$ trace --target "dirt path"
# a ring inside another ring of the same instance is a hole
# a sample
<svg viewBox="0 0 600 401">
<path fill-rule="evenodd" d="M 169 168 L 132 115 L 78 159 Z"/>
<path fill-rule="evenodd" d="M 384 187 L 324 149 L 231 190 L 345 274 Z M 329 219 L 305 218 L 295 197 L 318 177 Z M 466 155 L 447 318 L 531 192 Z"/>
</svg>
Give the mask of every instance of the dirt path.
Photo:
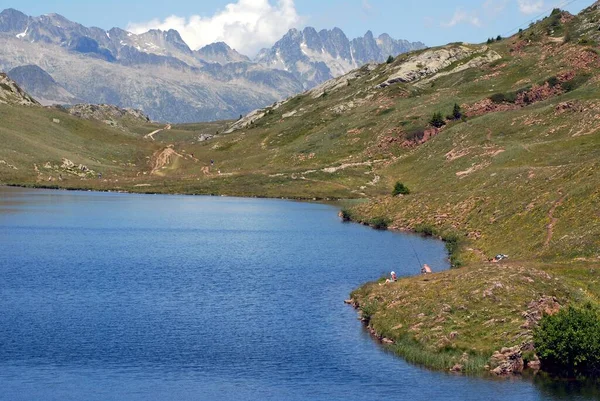
<svg viewBox="0 0 600 401">
<path fill-rule="evenodd" d="M 172 128 L 171 125 L 172 124 L 167 124 L 164 128 L 156 130 L 144 136 L 144 139 L 152 139 L 153 141 L 155 140 L 154 135 L 155 135 L 165 130 L 169 130 Z"/>
<path fill-rule="evenodd" d="M 547 237 L 544 243 L 544 247 L 547 248 L 552 240 L 554 232 L 554 228 L 558 220 L 559 219 L 553 216 L 557 208 L 562 205 L 567 196 L 568 195 L 563 195 L 552 207 L 549 212 L 548 215 L 550 222 L 547 226 Z"/>
<path fill-rule="evenodd" d="M 186 157 L 178 153 L 170 146 L 162 150 L 155 152 L 152 158 L 151 163 L 151 174 L 155 174 L 161 169 L 171 163 L 174 157 L 179 157 L 184 158 Z"/>
</svg>

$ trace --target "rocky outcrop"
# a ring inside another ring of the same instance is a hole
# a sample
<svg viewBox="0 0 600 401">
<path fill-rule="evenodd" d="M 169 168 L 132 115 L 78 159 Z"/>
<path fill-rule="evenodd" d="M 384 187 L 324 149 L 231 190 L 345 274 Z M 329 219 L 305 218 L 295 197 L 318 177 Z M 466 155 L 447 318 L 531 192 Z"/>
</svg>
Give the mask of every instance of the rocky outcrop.
<svg viewBox="0 0 600 401">
<path fill-rule="evenodd" d="M 127 118 L 135 120 L 139 122 L 150 122 L 149 117 L 139 110 L 128 108 L 120 108 L 112 105 L 102 104 L 98 105 L 86 104 L 79 104 L 72 107 L 68 110 L 71 115 L 84 119 L 100 121 L 112 126 L 121 126 L 120 121 Z"/>
<path fill-rule="evenodd" d="M 343 76 L 329 80 L 322 84 L 308 91 L 308 95 L 315 99 L 316 99 L 326 94 L 329 94 L 347 86 L 353 80 L 368 74 L 376 68 L 378 64 L 371 63 L 365 65 L 359 69 L 353 71 Z"/>
<path fill-rule="evenodd" d="M 524 369 L 525 365 L 522 355 L 521 347 L 519 346 L 508 348 L 502 348 L 502 350 L 493 354 L 491 361 L 492 366 L 496 366 L 491 371 L 494 375 L 503 376 L 521 373 Z"/>
<path fill-rule="evenodd" d="M 533 301 L 528 304 L 528 309 L 521 315 L 525 318 L 525 322 L 520 328 L 531 329 L 535 328 L 544 315 L 553 315 L 559 312 L 561 308 L 561 306 L 556 297 L 546 296 L 542 296 L 539 300 Z"/>
<path fill-rule="evenodd" d="M 462 45 L 457 45 L 443 48 L 427 50 L 416 55 L 401 63 L 390 68 L 389 75 L 385 81 L 376 87 L 382 88 L 400 82 L 414 82 L 432 76 L 449 67 L 453 64 L 465 60 L 463 64 L 457 66 L 451 70 L 443 72 L 442 76 L 462 71 L 469 68 L 475 68 L 501 58 L 496 52 L 490 51 L 486 46 L 480 47 L 473 47 Z"/>
<path fill-rule="evenodd" d="M 37 106 L 40 104 L 23 90 L 11 79 L 4 73 L 0 73 L 0 103 L 5 104 L 17 105 L 32 106 Z"/>
</svg>

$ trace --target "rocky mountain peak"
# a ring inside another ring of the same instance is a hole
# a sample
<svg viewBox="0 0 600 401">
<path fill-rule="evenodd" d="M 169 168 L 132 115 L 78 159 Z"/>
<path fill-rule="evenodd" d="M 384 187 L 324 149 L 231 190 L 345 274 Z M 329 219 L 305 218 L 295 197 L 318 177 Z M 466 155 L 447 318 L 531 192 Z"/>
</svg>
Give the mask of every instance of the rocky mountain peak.
<svg viewBox="0 0 600 401">
<path fill-rule="evenodd" d="M 196 56 L 202 60 L 212 63 L 218 63 L 224 65 L 224 64 L 242 62 L 250 62 L 249 58 L 239 53 L 224 42 L 218 42 L 207 45 L 195 52 Z"/>
<path fill-rule="evenodd" d="M 390 55 L 396 56 L 405 52 L 426 47 L 421 43 L 412 43 L 402 40 L 395 40 L 386 34 L 382 34 L 382 40 L 376 40 L 372 31 L 368 31 L 363 37 L 354 39 L 350 41 L 341 29 L 323 30 L 317 32 L 313 27 L 307 27 L 300 31 L 293 29 L 289 30 L 287 34 L 270 49 L 261 51 L 257 57 L 258 62 L 275 68 L 279 68 L 291 72 L 305 83 L 306 88 L 312 87 L 324 81 L 344 74 L 369 62 L 383 62 Z"/>
<path fill-rule="evenodd" d="M 0 32 L 15 32 L 13 31 L 23 32 L 26 28 L 29 21 L 29 17 L 21 12 L 14 9 L 10 8 L 3 10 L 0 14 Z"/>
</svg>

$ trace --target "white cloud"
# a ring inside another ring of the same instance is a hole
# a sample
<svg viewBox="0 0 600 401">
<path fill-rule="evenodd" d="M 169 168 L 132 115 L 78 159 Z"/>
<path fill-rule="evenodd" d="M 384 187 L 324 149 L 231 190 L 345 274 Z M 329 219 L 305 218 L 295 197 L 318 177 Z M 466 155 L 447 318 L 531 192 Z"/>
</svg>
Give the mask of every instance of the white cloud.
<svg viewBox="0 0 600 401">
<path fill-rule="evenodd" d="M 525 14 L 530 14 L 539 13 L 544 11 L 544 0 L 517 0 L 520 11 Z"/>
<path fill-rule="evenodd" d="M 455 11 L 453 16 L 450 21 L 441 23 L 441 26 L 448 28 L 453 27 L 459 24 L 470 24 L 477 27 L 481 27 L 481 20 L 476 12 L 467 12 L 460 8 Z"/>
<path fill-rule="evenodd" d="M 279 0 L 273 5 L 267 0 L 237 0 L 237 3 L 230 3 L 222 10 L 209 17 L 203 17 L 196 15 L 188 17 L 171 16 L 162 21 L 157 19 L 141 23 L 129 23 L 128 30 L 135 33 L 144 33 L 151 29 L 159 29 L 163 30 L 174 29 L 178 31 L 186 42 L 191 48 L 196 49 L 208 44 L 221 41 L 225 42 L 233 48 L 245 54 L 252 56 L 263 47 L 271 46 L 274 42 L 278 40 L 291 28 L 299 26 L 304 19 L 298 15 L 295 7 L 294 0 Z"/>
</svg>

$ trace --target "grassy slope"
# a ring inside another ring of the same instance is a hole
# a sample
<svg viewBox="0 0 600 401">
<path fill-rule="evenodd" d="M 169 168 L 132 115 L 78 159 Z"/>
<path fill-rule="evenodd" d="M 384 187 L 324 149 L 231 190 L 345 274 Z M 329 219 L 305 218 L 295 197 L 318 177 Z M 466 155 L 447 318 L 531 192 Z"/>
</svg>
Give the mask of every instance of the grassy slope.
<svg viewBox="0 0 600 401">
<path fill-rule="evenodd" d="M 600 136 L 597 131 L 600 118 L 599 49 L 596 43 L 598 11 L 588 11 L 575 19 L 553 26 L 551 17 L 518 36 L 490 45 L 503 59 L 494 63 L 441 77 L 425 87 L 400 83 L 381 89 L 373 89 L 411 55 L 400 56 L 391 65 L 381 64 L 314 100 L 308 93 L 296 97 L 246 129 L 198 143 L 198 135 L 225 131 L 226 123 L 177 126 L 156 135 L 154 142 L 142 136 L 164 125 L 127 123 L 127 130 L 111 129 L 99 122 L 81 121 L 55 110 L 0 105 L 0 159 L 17 167 L 18 171 L 0 163 L 0 182 L 98 189 L 117 189 L 142 192 L 193 193 L 310 198 L 371 198 L 371 202 L 357 204 L 351 211 L 354 219 L 367 222 L 378 216 L 390 218 L 393 226 L 402 230 L 431 225 L 439 234 L 458 236 L 461 246 L 455 256 L 465 267 L 424 279 L 419 277 L 402 280 L 394 286 L 366 285 L 353 295 L 369 311 L 374 329 L 397 341 L 397 351 L 414 361 L 446 368 L 457 362 L 464 351 L 472 355 L 469 369 L 479 370 L 493 350 L 529 339 L 530 331 L 520 328 L 527 305 L 543 295 L 556 296 L 562 303 L 600 300 L 600 241 Z M 522 108 L 472 117 L 465 122 L 452 122 L 427 143 L 409 149 L 401 143 L 425 128 L 433 112 L 450 113 L 455 102 L 467 107 L 497 92 L 510 92 L 570 70 L 590 79 L 577 89 Z M 56 170 L 35 171 L 33 165 L 58 164 L 64 157 L 103 173 L 103 179 L 81 178 Z M 413 191 L 408 197 L 393 198 L 388 194 L 398 179 Z M 484 261 L 499 252 L 511 255 L 510 263 L 498 267 Z M 152 170 L 162 152 L 170 146 L 175 153 L 160 168 Z M 570 43 L 560 43 L 565 31 L 569 31 Z M 572 105 L 563 112 L 558 105 L 569 101 Z M 454 339 L 442 340 L 452 332 L 459 333 Z M 492 296 L 483 297 L 483 291 L 491 288 Z M 52 124 L 52 118 L 61 118 L 61 124 Z M 439 312 L 445 303 L 451 312 Z"/>
</svg>

